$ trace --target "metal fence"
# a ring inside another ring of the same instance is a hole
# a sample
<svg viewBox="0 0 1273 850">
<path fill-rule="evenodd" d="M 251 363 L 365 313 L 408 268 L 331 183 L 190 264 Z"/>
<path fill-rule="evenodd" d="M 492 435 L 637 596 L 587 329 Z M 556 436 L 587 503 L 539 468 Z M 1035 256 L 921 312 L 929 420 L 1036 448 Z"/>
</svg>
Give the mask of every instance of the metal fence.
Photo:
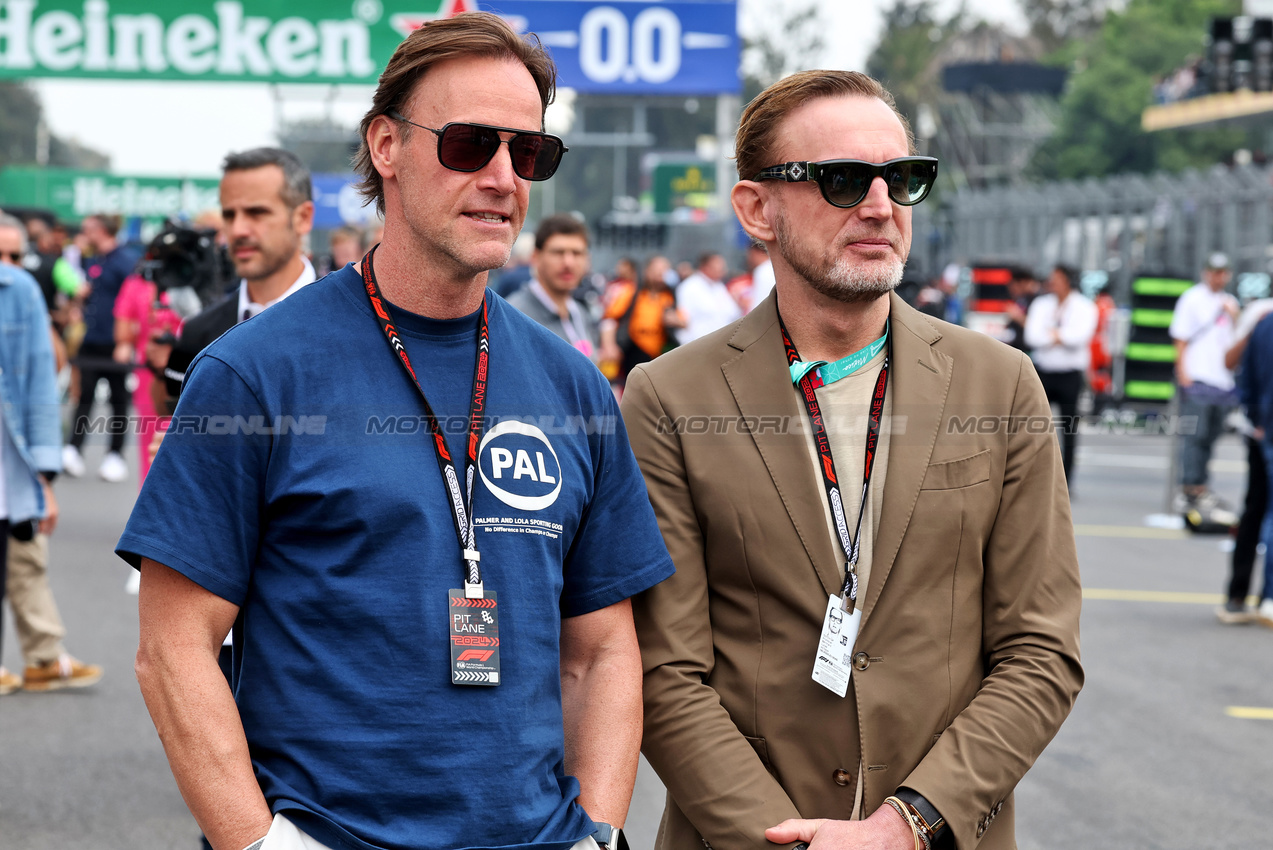
<svg viewBox="0 0 1273 850">
<path fill-rule="evenodd" d="M 1211 251 L 1228 253 L 1237 279 L 1267 288 L 1273 257 L 1273 167 L 1247 165 L 1234 167 L 1216 166 L 1204 172 L 1188 171 L 1176 174 L 1128 175 L 1080 181 L 959 191 L 942 209 L 916 210 L 914 256 L 919 271 L 930 275 L 948 263 L 1014 262 L 1045 271 L 1058 261 L 1107 274 L 1116 300 L 1126 304 L 1134 275 L 1149 273 L 1196 278 Z"/>
</svg>

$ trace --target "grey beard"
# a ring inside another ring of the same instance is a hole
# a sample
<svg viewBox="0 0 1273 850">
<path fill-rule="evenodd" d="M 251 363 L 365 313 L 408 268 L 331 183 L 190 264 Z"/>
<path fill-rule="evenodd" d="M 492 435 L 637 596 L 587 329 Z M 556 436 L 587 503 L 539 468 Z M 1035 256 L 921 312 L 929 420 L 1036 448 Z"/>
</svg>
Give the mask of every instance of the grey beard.
<svg viewBox="0 0 1273 850">
<path fill-rule="evenodd" d="M 855 267 L 846 259 L 841 258 L 822 276 L 805 274 L 803 269 L 798 269 L 814 289 L 827 297 L 846 303 L 869 302 L 896 289 L 903 277 L 903 263 L 893 261 L 887 269 L 868 271 Z"/>
<path fill-rule="evenodd" d="M 868 271 L 856 267 L 844 256 L 830 263 L 825 262 L 826 255 L 814 256 L 793 244 L 785 212 L 779 211 L 774 227 L 779 249 L 787 263 L 816 291 L 829 298 L 845 303 L 860 303 L 872 301 L 896 288 L 902 280 L 904 264 L 901 260 L 893 260 L 885 269 Z"/>
<path fill-rule="evenodd" d="M 859 303 L 873 301 L 880 296 L 896 289 L 903 277 L 904 264 L 899 261 L 890 262 L 887 268 L 869 271 L 857 267 L 847 258 L 841 257 L 831 264 L 817 268 L 810 258 L 789 250 L 790 244 L 786 237 L 785 227 L 777 228 L 777 235 L 780 249 L 788 263 L 814 290 L 827 297 L 845 303 Z"/>
</svg>

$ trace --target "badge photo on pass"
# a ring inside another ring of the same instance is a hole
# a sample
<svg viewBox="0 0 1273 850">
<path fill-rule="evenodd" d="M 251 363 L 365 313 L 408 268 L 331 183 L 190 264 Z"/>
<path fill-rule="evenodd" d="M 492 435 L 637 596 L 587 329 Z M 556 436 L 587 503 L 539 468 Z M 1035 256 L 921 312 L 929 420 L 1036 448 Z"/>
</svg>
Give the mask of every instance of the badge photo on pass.
<svg viewBox="0 0 1273 850">
<path fill-rule="evenodd" d="M 861 619 L 861 609 L 855 607 L 852 613 L 846 613 L 841 598 L 830 594 L 824 619 L 812 675 L 814 681 L 841 697 L 845 697 L 852 670 L 852 654 Z"/>
<path fill-rule="evenodd" d="M 482 598 L 466 598 L 464 589 L 452 589 L 448 591 L 451 655 L 451 682 L 456 685 L 494 686 L 500 685 L 500 666 L 497 593 L 486 589 Z"/>
</svg>

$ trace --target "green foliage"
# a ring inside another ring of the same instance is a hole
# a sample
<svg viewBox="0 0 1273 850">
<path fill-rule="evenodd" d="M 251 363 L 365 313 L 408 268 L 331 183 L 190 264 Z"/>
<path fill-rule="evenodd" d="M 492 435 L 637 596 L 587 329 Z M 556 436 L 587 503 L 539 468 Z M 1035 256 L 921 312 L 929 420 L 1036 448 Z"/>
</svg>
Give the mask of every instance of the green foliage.
<svg viewBox="0 0 1273 850">
<path fill-rule="evenodd" d="M 37 160 L 37 128 L 44 112 L 36 94 L 21 82 L 0 81 L 0 168 L 11 165 L 34 165 Z M 71 140 L 66 140 L 51 134 L 49 141 L 48 162 L 49 166 L 85 169 L 105 169 L 109 164 L 109 157 Z"/>
<path fill-rule="evenodd" d="M 813 2 L 793 13 L 785 15 L 777 27 L 766 21 L 755 36 L 744 37 L 742 51 L 743 85 L 743 104 L 747 103 L 770 85 L 794 71 L 810 67 L 811 60 L 822 55 L 825 46 L 824 35 L 826 27 L 819 14 L 817 2 Z"/>
<path fill-rule="evenodd" d="M 1108 11 L 1098 32 L 1086 43 L 1073 42 L 1059 51 L 1077 58 L 1062 105 L 1062 115 L 1056 132 L 1035 157 L 1036 175 L 1042 179 L 1072 179 L 1118 173 L 1203 167 L 1221 160 L 1250 141 L 1250 132 L 1231 128 L 1167 131 L 1151 134 L 1140 129 L 1141 113 L 1152 103 L 1155 78 L 1173 71 L 1202 53 L 1209 18 L 1241 13 L 1241 0 L 1130 0 L 1123 11 Z"/>
<path fill-rule="evenodd" d="M 1110 0 L 1020 0 L 1021 9 L 1030 25 L 1030 35 L 1037 39 L 1046 53 L 1053 53 L 1076 41 L 1086 40 L 1099 29 L 1105 12 L 1111 4 Z"/>
<path fill-rule="evenodd" d="M 11 82 L 0 82 L 0 167 L 13 164 L 25 164 L 34 162 L 36 146 L 36 129 L 41 113 L 40 105 L 34 93 L 23 84 Z"/>
<path fill-rule="evenodd" d="M 893 5 L 883 11 L 884 23 L 881 39 L 867 59 L 866 73 L 880 81 L 894 96 L 902 112 L 912 117 L 921 103 L 934 101 L 941 89 L 941 83 L 934 60 L 945 43 L 965 29 L 967 16 L 962 8 L 946 19 L 939 17 L 935 0 L 894 0 Z"/>
</svg>

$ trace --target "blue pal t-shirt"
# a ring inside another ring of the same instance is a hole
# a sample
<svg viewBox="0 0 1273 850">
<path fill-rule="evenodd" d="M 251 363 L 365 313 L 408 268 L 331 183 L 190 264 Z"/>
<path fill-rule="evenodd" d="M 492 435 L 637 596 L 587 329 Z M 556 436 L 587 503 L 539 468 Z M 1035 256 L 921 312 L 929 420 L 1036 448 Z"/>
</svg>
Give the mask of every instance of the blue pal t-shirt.
<svg viewBox="0 0 1273 850">
<path fill-rule="evenodd" d="M 488 291 L 490 359 L 486 420 L 472 498 L 484 584 L 499 595 L 501 682 L 496 688 L 451 685 L 448 590 L 462 586 L 464 565 L 421 399 L 374 318 L 357 267 L 346 267 L 230 330 L 191 365 L 180 403 L 116 551 L 133 565 L 148 556 L 242 608 L 236 625 L 233 687 L 258 780 L 270 805 L 327 845 L 352 848 L 567 848 L 593 831 L 577 801 L 578 782 L 565 773 L 559 660 L 561 620 L 613 605 L 667 578 L 673 571 L 609 386 L 588 359 Z M 424 389 L 445 430 L 461 477 L 479 317 L 434 321 L 395 309 L 393 317 Z"/>
</svg>

